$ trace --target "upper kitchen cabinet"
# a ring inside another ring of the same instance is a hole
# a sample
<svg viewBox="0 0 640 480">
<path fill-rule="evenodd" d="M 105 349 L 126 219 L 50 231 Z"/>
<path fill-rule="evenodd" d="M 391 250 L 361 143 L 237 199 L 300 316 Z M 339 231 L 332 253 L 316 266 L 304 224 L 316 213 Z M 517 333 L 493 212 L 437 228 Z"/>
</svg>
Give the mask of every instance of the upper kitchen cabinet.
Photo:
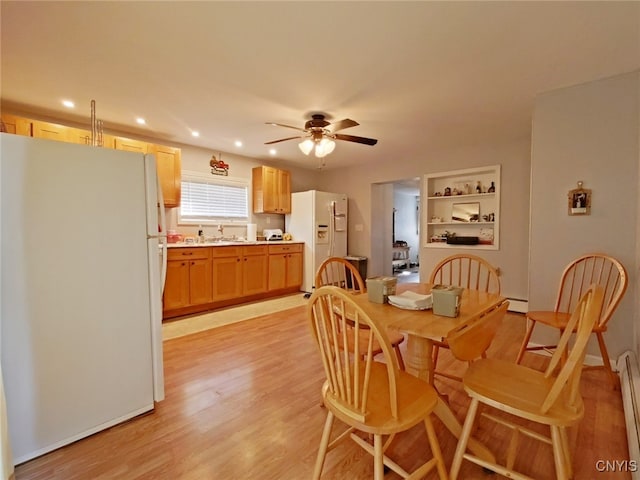
<svg viewBox="0 0 640 480">
<path fill-rule="evenodd" d="M 252 168 L 253 213 L 267 213 L 286 214 L 291 212 L 291 181 L 290 172 L 288 171 L 266 166 Z"/>
<path fill-rule="evenodd" d="M 41 138 L 60 141 L 69 142 L 69 127 L 57 124 L 36 120 L 32 120 L 32 136 L 35 138 Z"/>
<path fill-rule="evenodd" d="M 92 144 L 91 131 L 86 129 L 82 129 L 70 127 L 67 127 L 68 130 L 67 135 L 67 141 L 71 143 L 90 145 Z M 104 134 L 102 136 L 102 143 L 101 147 L 113 149 L 115 140 L 113 136 Z"/>
<path fill-rule="evenodd" d="M 425 195 L 423 223 L 426 227 L 423 234 L 424 246 L 428 248 L 465 248 L 495 250 L 499 250 L 500 200 L 500 165 L 491 166 L 424 175 L 424 191 Z"/>
<path fill-rule="evenodd" d="M 149 153 L 149 144 L 145 142 L 140 141 L 126 138 L 122 137 L 115 137 L 114 143 L 115 149 L 135 152 L 142 153 Z"/>
<path fill-rule="evenodd" d="M 27 136 L 31 136 L 31 120 L 30 120 L 12 115 L 3 113 L 0 117 L 0 119 L 2 122 L 3 131 L 9 133 Z"/>
<path fill-rule="evenodd" d="M 156 156 L 157 168 L 163 195 L 165 207 L 177 207 L 180 205 L 181 193 L 181 149 L 158 145 L 150 145 L 150 152 Z"/>
</svg>

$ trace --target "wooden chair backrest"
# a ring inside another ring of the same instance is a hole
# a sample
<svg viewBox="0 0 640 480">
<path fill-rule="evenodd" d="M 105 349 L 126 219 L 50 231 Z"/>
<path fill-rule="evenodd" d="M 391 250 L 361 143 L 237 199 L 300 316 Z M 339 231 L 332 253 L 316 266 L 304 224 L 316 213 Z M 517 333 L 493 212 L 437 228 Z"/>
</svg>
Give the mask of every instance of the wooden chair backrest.
<svg viewBox="0 0 640 480">
<path fill-rule="evenodd" d="M 501 288 L 498 270 L 485 260 L 475 255 L 465 254 L 455 254 L 444 259 L 435 266 L 430 276 L 429 283 L 434 284 L 438 284 L 451 285 L 491 293 L 499 294 Z"/>
<path fill-rule="evenodd" d="M 398 414 L 397 381 L 399 370 L 398 362 L 384 329 L 379 327 L 351 298 L 351 294 L 336 286 L 326 286 L 318 288 L 311 297 L 307 309 L 311 329 L 321 355 L 326 377 L 327 395 L 332 396 L 332 405 L 338 405 L 341 412 L 359 422 L 366 422 L 371 370 L 374 361 L 373 349 L 375 339 L 380 345 L 386 366 L 389 385 L 388 392 L 392 415 L 397 418 Z M 365 342 L 357 342 L 350 348 L 347 333 L 347 321 L 350 328 L 355 329 L 356 335 L 361 334 L 365 336 Z M 349 310 L 349 321 L 343 312 Z"/>
<path fill-rule="evenodd" d="M 553 377 L 557 368 L 560 368 L 549 393 L 542 405 L 542 413 L 547 412 L 556 402 L 565 388 L 570 390 L 566 397 L 569 407 L 577 406 L 580 394 L 579 385 L 587 344 L 593 329 L 597 322 L 604 302 L 604 288 L 597 284 L 593 284 L 586 291 L 578 303 L 560 339 L 557 347 L 545 372 L 546 378 Z M 573 335 L 575 330 L 575 339 L 570 349 L 569 340 Z"/>
<path fill-rule="evenodd" d="M 354 293 L 363 293 L 366 289 L 365 283 L 355 266 L 343 258 L 339 257 L 329 257 L 321 264 L 316 273 L 315 284 L 316 289 L 328 285 L 336 286 Z"/>
<path fill-rule="evenodd" d="M 604 293 L 604 298 L 602 310 L 599 314 L 598 327 L 604 327 L 612 316 L 627 288 L 628 278 L 625 268 L 616 258 L 603 254 L 595 253 L 581 256 L 570 263 L 565 269 L 562 274 L 554 311 L 559 312 L 573 312 L 577 304 L 589 287 L 594 283 L 603 287 Z"/>
<path fill-rule="evenodd" d="M 472 318 L 466 323 L 458 327 L 446 337 L 446 341 L 452 353 L 458 360 L 470 362 L 479 358 L 485 353 L 491 344 L 500 326 L 509 306 L 509 302 L 505 300 L 502 304 L 490 311 L 476 316 Z"/>
</svg>

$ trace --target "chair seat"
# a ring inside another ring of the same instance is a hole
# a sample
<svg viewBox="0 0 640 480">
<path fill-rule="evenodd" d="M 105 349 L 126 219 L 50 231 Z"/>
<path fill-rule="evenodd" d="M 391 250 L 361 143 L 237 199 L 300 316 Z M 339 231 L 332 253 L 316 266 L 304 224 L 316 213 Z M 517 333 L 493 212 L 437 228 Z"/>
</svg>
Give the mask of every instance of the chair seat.
<svg viewBox="0 0 640 480">
<path fill-rule="evenodd" d="M 371 367 L 371 379 L 368 391 L 366 423 L 358 422 L 348 415 L 338 399 L 333 397 L 326 386 L 323 388 L 324 400 L 325 405 L 337 418 L 363 432 L 374 434 L 387 435 L 405 430 L 423 421 L 425 417 L 435 408 L 438 398 L 436 391 L 426 382 L 414 376 L 403 371 L 399 371 L 397 382 L 398 410 L 399 414 L 397 419 L 392 416 L 389 400 L 389 380 L 387 366 L 380 362 L 372 362 Z M 364 373 L 361 369 L 361 374 L 364 378 Z"/>
<path fill-rule="evenodd" d="M 528 319 L 562 330 L 566 327 L 571 315 L 569 313 L 549 311 L 531 311 L 526 314 L 527 319 Z M 593 332 L 601 332 L 606 331 L 606 325 L 601 326 L 597 324 L 593 327 Z"/>
<path fill-rule="evenodd" d="M 463 386 L 469 395 L 501 410 L 545 425 L 568 426 L 572 425 L 581 419 L 584 413 L 584 406 L 580 397 L 575 409 L 565 406 L 572 404 L 562 394 L 545 415 L 540 410 L 555 380 L 555 377 L 545 377 L 543 373 L 521 365 L 494 359 L 481 359 L 471 364 L 463 378 Z"/>
</svg>

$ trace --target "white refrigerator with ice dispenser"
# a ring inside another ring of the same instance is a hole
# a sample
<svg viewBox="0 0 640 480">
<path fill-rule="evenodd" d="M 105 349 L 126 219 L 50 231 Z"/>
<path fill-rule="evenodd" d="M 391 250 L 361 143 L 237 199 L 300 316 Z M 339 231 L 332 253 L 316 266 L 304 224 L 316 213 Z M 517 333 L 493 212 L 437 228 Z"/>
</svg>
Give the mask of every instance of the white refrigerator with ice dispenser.
<svg viewBox="0 0 640 480">
<path fill-rule="evenodd" d="M 153 156 L 143 154 L 0 133 L 0 349 L 9 434 L 14 463 L 18 464 L 153 409 L 154 402 L 164 399 L 162 347 L 162 310 L 161 299 L 166 261 L 166 240 L 163 235 L 163 205 Z"/>
<path fill-rule="evenodd" d="M 285 216 L 285 230 L 292 235 L 294 241 L 304 241 L 303 278 L 302 290 L 310 294 L 315 287 L 314 282 L 316 272 L 321 263 L 330 256 L 345 257 L 347 253 L 347 219 L 348 200 L 345 194 L 332 193 L 313 190 L 292 193 L 291 213 Z"/>
</svg>

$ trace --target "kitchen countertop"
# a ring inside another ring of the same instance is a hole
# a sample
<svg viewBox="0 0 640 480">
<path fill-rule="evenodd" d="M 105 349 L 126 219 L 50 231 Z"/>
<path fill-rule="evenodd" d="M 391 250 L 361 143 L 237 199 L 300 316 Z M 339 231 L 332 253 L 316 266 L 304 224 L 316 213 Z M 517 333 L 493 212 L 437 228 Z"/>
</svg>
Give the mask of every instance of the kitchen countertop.
<svg viewBox="0 0 640 480">
<path fill-rule="evenodd" d="M 228 246 L 260 245 L 275 245 L 303 243 L 305 242 L 300 241 L 236 241 L 230 240 L 232 241 L 221 241 L 201 243 L 187 243 L 183 242 L 173 243 L 166 244 L 168 248 L 180 248 L 205 247 Z"/>
</svg>

